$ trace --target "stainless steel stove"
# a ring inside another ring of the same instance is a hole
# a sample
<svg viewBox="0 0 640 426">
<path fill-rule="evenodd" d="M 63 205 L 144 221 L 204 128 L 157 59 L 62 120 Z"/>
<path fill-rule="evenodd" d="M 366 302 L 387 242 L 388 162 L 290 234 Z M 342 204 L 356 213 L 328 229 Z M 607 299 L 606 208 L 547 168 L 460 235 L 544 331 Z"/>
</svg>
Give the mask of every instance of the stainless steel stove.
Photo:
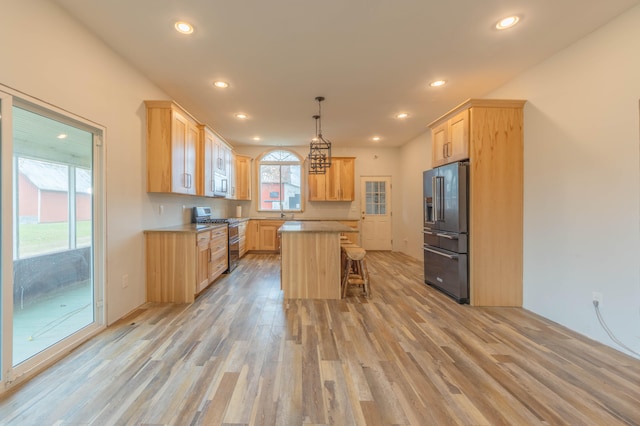
<svg viewBox="0 0 640 426">
<path fill-rule="evenodd" d="M 219 224 L 226 223 L 228 226 L 228 236 L 229 240 L 228 247 L 228 269 L 224 273 L 230 273 L 238 266 L 239 260 L 239 239 L 238 226 L 240 221 L 238 219 L 228 218 L 212 218 L 211 215 L 212 212 L 210 207 L 193 207 L 192 212 L 192 223 L 199 224 Z"/>
</svg>

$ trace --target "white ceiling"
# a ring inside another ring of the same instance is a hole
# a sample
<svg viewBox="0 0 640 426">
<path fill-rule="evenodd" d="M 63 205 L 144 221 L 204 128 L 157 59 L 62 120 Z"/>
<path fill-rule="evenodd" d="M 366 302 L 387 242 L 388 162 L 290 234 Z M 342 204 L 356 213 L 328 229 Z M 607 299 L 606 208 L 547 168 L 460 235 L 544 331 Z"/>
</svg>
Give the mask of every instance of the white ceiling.
<svg viewBox="0 0 640 426">
<path fill-rule="evenodd" d="M 322 106 L 322 133 L 337 146 L 399 146 L 426 131 L 427 124 L 469 97 L 482 97 L 525 70 L 581 38 L 639 2 L 635 0 L 357 0 L 189 0 L 52 0 L 67 10 L 198 119 L 209 125 L 233 144 L 305 145 L 315 133 L 316 96 L 325 96 Z M 500 33 L 494 27 L 499 18 L 514 14 L 522 17 L 518 26 Z M 195 32 L 187 36 L 177 33 L 172 25 L 180 19 L 194 24 Z M 217 79 L 227 80 L 232 86 L 221 91 L 210 84 Z M 430 88 L 430 80 L 445 79 L 449 84 L 440 88 Z M 400 111 L 410 113 L 409 119 L 399 120 L 393 116 Z M 249 119 L 241 122 L 233 116 L 238 112 L 249 114 Z M 370 141 L 375 134 L 383 137 L 379 143 Z M 258 142 L 251 140 L 255 135 L 263 139 Z"/>
</svg>

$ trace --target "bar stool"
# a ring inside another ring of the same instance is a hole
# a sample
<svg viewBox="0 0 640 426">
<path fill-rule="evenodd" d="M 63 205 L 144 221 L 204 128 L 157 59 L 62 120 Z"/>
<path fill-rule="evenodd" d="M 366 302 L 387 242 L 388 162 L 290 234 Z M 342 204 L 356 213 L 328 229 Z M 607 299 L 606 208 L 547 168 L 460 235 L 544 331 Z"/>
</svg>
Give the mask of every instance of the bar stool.
<svg viewBox="0 0 640 426">
<path fill-rule="evenodd" d="M 345 272 L 344 273 L 347 259 L 345 248 L 355 248 L 359 247 L 358 245 L 351 242 L 350 240 L 346 239 L 347 240 L 342 240 L 340 241 L 341 253 L 341 282 L 343 281 Z"/>
<path fill-rule="evenodd" d="M 343 251 L 346 260 L 344 268 L 342 287 L 343 292 L 342 296 L 344 299 L 347 295 L 349 285 L 357 285 L 362 286 L 365 297 L 370 298 L 371 294 L 370 288 L 368 271 L 366 267 L 365 257 L 366 251 L 362 248 L 356 245 L 353 247 L 343 247 Z"/>
</svg>

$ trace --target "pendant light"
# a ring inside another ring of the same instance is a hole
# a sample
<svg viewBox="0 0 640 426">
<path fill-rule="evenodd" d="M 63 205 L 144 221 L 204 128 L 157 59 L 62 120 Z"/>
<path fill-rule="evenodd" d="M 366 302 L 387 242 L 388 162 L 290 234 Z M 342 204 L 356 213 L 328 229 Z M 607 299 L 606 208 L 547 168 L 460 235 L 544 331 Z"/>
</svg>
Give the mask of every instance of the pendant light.
<svg viewBox="0 0 640 426">
<path fill-rule="evenodd" d="M 313 116 L 316 123 L 316 135 L 311 141 L 309 155 L 309 174 L 326 174 L 326 168 L 331 167 L 331 142 L 322 136 L 321 121 L 321 102 L 325 100 L 325 98 L 320 96 L 315 98 L 318 103 L 318 114 Z"/>
</svg>

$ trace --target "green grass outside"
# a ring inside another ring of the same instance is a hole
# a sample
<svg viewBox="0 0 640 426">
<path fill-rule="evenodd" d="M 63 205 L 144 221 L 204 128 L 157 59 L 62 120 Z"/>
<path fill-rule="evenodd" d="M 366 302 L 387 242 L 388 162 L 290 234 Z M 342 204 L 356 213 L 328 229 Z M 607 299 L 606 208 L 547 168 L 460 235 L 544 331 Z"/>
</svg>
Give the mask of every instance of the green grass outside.
<svg viewBox="0 0 640 426">
<path fill-rule="evenodd" d="M 65 250 L 69 249 L 69 224 L 65 222 L 57 223 L 23 224 L 19 224 L 19 257 L 22 258 L 47 253 Z M 77 247 L 89 246 L 91 243 L 91 221 L 77 221 Z"/>
</svg>

